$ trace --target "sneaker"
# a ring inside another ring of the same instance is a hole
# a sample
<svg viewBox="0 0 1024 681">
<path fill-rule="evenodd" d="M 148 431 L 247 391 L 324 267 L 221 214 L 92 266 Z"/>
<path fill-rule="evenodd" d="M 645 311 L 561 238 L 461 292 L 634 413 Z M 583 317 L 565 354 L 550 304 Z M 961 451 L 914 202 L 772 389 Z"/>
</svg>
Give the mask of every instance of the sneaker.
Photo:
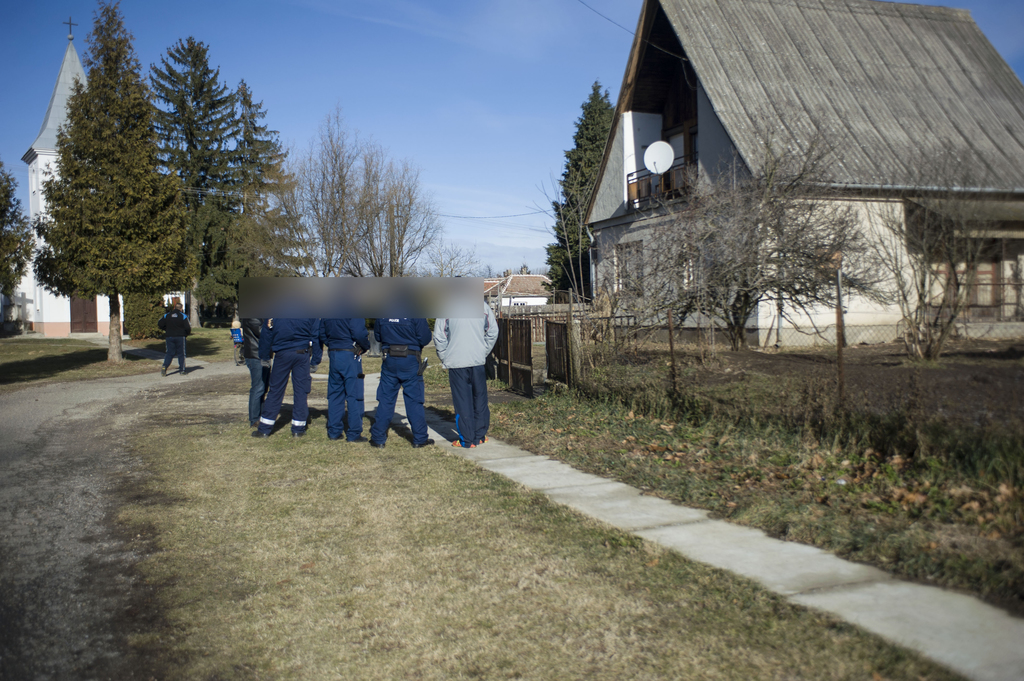
<svg viewBox="0 0 1024 681">
<path fill-rule="evenodd" d="M 258 438 L 269 438 L 269 434 L 268 433 L 264 433 L 258 430 L 256 430 L 251 433 L 251 437 Z"/>
<path fill-rule="evenodd" d="M 370 442 L 370 446 L 378 449 L 382 449 L 385 448 L 385 443 L 379 442 L 378 442 L 371 440 Z"/>
<path fill-rule="evenodd" d="M 160 373 L 162 377 L 166 377 L 167 373 L 167 367 L 162 367 Z"/>
<path fill-rule="evenodd" d="M 354 443 L 361 443 L 366 442 L 369 440 L 365 437 L 361 436 L 358 437 L 353 439 L 348 439 L 347 442 Z"/>
<path fill-rule="evenodd" d="M 461 440 L 456 440 L 451 443 L 452 447 L 465 448 L 473 448 L 476 446 L 473 444 L 463 444 Z"/>
<path fill-rule="evenodd" d="M 428 439 L 422 443 L 413 443 L 412 446 L 414 448 L 420 448 L 428 446 L 435 444 L 435 441 L 432 439 Z"/>
<path fill-rule="evenodd" d="M 476 445 L 482 445 L 487 443 L 488 442 L 488 438 L 486 436 L 476 443 Z"/>
</svg>

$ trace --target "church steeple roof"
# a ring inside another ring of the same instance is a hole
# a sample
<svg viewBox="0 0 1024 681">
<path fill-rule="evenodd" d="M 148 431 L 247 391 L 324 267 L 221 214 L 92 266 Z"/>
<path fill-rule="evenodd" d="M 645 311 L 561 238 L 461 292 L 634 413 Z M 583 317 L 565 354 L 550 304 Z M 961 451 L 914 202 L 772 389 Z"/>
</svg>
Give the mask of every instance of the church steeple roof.
<svg viewBox="0 0 1024 681">
<path fill-rule="evenodd" d="M 28 164 L 36 153 L 43 150 L 56 150 L 56 135 L 58 127 L 65 123 L 67 118 L 66 109 L 68 99 L 72 91 L 72 87 L 76 78 L 84 84 L 86 80 L 85 73 L 77 52 L 71 40 L 69 40 L 57 80 L 49 102 L 41 129 L 36 139 L 22 158 Z"/>
</svg>

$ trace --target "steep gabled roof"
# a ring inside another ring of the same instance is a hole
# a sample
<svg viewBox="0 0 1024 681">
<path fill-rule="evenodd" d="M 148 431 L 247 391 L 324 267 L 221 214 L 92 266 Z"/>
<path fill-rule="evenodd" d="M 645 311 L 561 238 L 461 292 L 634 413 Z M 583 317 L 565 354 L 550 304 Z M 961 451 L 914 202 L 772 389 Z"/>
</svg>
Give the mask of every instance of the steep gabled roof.
<svg viewBox="0 0 1024 681">
<path fill-rule="evenodd" d="M 965 166 L 983 168 L 991 190 L 1024 192 L 1024 85 L 964 10 L 866 0 L 645 0 L 627 67 L 613 125 L 618 125 L 645 61 L 649 35 L 660 5 L 712 106 L 742 159 L 751 167 L 758 157 L 765 128 L 770 128 L 778 141 L 795 150 L 804 149 L 819 127 L 826 139 L 838 143 L 830 180 L 839 185 L 868 187 L 909 185 L 921 174 L 907 162 L 924 157 L 954 159 Z"/>
<path fill-rule="evenodd" d="M 39 134 L 21 160 L 29 163 L 36 152 L 43 150 L 55 150 L 57 129 L 66 122 L 67 116 L 66 111 L 67 101 L 72 91 L 73 85 L 76 79 L 85 84 L 86 76 L 73 42 L 69 41 L 60 70 Z"/>
</svg>

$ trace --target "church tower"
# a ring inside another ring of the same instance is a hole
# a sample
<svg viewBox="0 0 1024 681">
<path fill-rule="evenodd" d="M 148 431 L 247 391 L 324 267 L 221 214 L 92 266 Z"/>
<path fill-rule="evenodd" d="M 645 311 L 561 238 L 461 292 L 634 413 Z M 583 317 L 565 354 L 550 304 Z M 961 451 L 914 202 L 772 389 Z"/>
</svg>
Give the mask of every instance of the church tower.
<svg viewBox="0 0 1024 681">
<path fill-rule="evenodd" d="M 29 183 L 29 218 L 33 221 L 47 211 L 42 184 L 50 174 L 56 172 L 56 141 L 58 128 L 67 122 L 67 103 L 76 80 L 85 83 L 86 75 L 73 42 L 74 35 L 69 31 L 74 25 L 69 18 L 68 42 L 58 76 L 38 135 L 21 159 L 28 165 Z M 19 308 L 17 312 L 26 329 L 40 332 L 48 336 L 67 336 L 73 332 L 96 332 L 107 327 L 99 325 L 96 301 L 54 296 L 37 283 L 31 267 L 16 290 L 13 303 Z"/>
</svg>

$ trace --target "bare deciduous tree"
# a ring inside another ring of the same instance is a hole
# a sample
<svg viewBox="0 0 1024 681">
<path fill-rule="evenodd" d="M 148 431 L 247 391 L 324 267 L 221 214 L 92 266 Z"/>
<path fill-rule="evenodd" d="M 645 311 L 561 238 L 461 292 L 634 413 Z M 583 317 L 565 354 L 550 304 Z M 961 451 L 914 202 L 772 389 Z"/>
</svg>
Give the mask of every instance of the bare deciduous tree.
<svg viewBox="0 0 1024 681">
<path fill-rule="evenodd" d="M 253 221 L 251 243 L 257 260 L 263 263 L 267 271 L 300 276 L 405 276 L 413 272 L 416 261 L 439 237 L 441 226 L 431 201 L 422 193 L 418 171 L 407 162 L 393 162 L 381 145 L 363 140 L 346 129 L 339 110 L 328 114 L 306 151 L 289 165 L 287 174 L 273 184 L 268 207 Z"/>
<path fill-rule="evenodd" d="M 454 243 L 446 241 L 438 239 L 428 251 L 427 256 L 433 275 L 440 277 L 471 276 L 479 264 L 473 250 L 463 248 Z"/>
<path fill-rule="evenodd" d="M 878 238 L 872 241 L 877 260 L 889 276 L 890 291 L 901 312 L 900 336 L 912 358 L 936 360 L 962 319 L 981 261 L 990 260 L 996 244 L 985 236 L 998 226 L 979 194 L 989 185 L 990 172 L 956 158 L 932 155 L 908 164 L 915 172 L 912 188 L 899 191 L 892 202 L 883 205 L 872 214 L 879 228 Z"/>
<path fill-rule="evenodd" d="M 440 236 L 442 227 L 432 202 L 423 194 L 419 181 L 419 171 L 406 161 L 396 162 L 389 159 L 383 148 L 377 145 L 368 145 L 363 154 L 362 179 L 357 211 L 362 229 L 360 247 L 349 268 L 349 273 L 358 276 L 399 277 L 408 275 L 416 262 Z"/>
</svg>

